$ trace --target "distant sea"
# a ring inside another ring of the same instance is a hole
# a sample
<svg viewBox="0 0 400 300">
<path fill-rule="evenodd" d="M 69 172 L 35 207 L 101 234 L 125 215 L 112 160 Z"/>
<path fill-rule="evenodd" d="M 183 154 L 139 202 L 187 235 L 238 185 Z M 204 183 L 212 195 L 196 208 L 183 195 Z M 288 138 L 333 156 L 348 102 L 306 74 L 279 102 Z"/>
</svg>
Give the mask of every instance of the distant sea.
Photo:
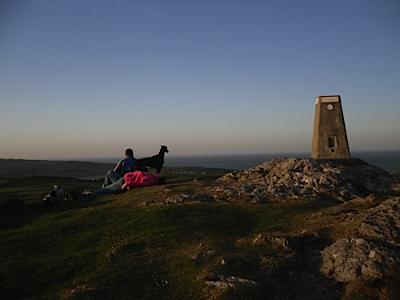
<svg viewBox="0 0 400 300">
<path fill-rule="evenodd" d="M 224 155 L 183 156 L 178 156 L 166 155 L 165 162 L 165 166 L 170 167 L 185 167 L 189 166 L 198 167 L 232 169 L 244 169 L 252 167 L 275 158 L 284 158 L 293 157 L 300 158 L 309 157 L 311 153 L 278 153 L 274 154 Z M 365 151 L 361 152 L 351 152 L 352 157 L 362 159 L 371 164 L 390 171 L 400 171 L 400 151 Z M 119 159 L 106 158 L 108 159 L 97 159 L 92 161 L 105 162 L 115 162 Z"/>
</svg>

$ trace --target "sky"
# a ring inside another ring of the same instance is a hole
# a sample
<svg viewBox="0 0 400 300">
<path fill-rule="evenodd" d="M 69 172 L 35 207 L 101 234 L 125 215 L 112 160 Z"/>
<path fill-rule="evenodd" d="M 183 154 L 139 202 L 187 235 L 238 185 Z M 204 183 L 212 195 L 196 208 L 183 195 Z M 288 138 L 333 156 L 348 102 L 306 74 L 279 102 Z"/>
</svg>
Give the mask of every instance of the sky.
<svg viewBox="0 0 400 300">
<path fill-rule="evenodd" d="M 291 0 L 196 0 L 141 1 L 129 0 L 0 0 L 0 157 L 43 159 L 97 157 L 113 157 L 121 155 L 126 147 L 132 147 L 138 156 L 155 154 L 161 145 L 168 145 L 171 155 L 235 154 L 289 152 L 309 152 L 311 147 L 315 100 L 318 95 L 341 95 L 349 142 L 351 150 L 400 150 L 400 1 L 396 0 Z"/>
</svg>

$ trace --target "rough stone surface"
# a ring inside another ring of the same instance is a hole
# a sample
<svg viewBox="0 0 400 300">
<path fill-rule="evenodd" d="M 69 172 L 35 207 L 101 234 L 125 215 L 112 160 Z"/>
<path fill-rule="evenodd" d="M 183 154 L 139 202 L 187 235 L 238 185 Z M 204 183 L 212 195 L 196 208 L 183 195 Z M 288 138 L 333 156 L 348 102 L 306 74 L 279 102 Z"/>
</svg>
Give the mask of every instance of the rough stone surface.
<svg viewBox="0 0 400 300">
<path fill-rule="evenodd" d="M 165 204 L 177 204 L 187 202 L 191 202 L 195 201 L 200 202 L 205 202 L 213 200 L 210 196 L 206 195 L 194 194 L 178 194 L 169 197 L 165 200 Z"/>
<path fill-rule="evenodd" d="M 225 275 L 221 274 L 209 273 L 205 281 L 206 285 L 211 286 L 218 288 L 224 289 L 229 288 L 233 288 L 239 286 L 250 286 L 257 285 L 258 283 L 252 280 L 231 275 Z"/>
<path fill-rule="evenodd" d="M 396 197 L 385 201 L 376 207 L 370 210 L 370 213 L 365 217 L 360 226 L 359 230 L 359 234 L 367 239 L 377 241 L 388 244 L 392 246 L 399 247 L 400 245 L 400 197 Z"/>
<path fill-rule="evenodd" d="M 262 234 L 258 234 L 254 239 L 252 242 L 253 245 L 258 245 L 256 246 L 263 245 L 271 245 L 271 246 L 285 250 L 290 250 L 289 241 L 288 239 L 284 237 L 274 236 L 269 236 Z"/>
<path fill-rule="evenodd" d="M 280 248 L 286 250 L 290 250 L 289 243 L 289 241 L 284 237 L 270 237 L 272 245 L 278 248 Z"/>
<path fill-rule="evenodd" d="M 264 202 L 282 199 L 295 199 L 309 197 L 330 196 L 344 201 L 359 197 L 364 197 L 371 193 L 384 194 L 392 194 L 395 181 L 391 175 L 382 169 L 370 165 L 359 159 L 353 159 L 349 161 L 320 161 L 312 159 L 302 159 L 291 158 L 287 159 L 275 159 L 246 170 L 230 172 L 219 179 L 211 191 L 215 198 L 231 201 L 241 197 L 252 202 Z"/>
<path fill-rule="evenodd" d="M 334 277 L 338 282 L 347 282 L 359 279 L 377 279 L 382 278 L 386 275 L 390 274 L 394 266 L 399 260 L 398 256 L 394 252 L 387 248 L 361 238 L 351 238 L 349 239 L 340 239 L 322 251 L 322 258 L 323 260 L 321 270 L 325 275 Z"/>
<path fill-rule="evenodd" d="M 378 279 L 394 272 L 395 268 L 400 262 L 400 196 L 383 201 L 380 205 L 370 209 L 362 221 L 358 231 L 359 236 L 345 239 L 340 239 L 325 249 L 321 252 L 322 260 L 321 272 L 330 277 L 331 276 L 340 282 L 347 282 L 362 279 Z"/>
<path fill-rule="evenodd" d="M 68 290 L 64 293 L 63 298 L 66 299 L 74 298 L 79 296 L 83 296 L 84 294 L 87 296 L 86 294 L 88 294 L 91 292 L 95 291 L 95 288 L 85 285 L 81 285 L 69 290 Z"/>
<path fill-rule="evenodd" d="M 253 245 L 263 245 L 268 244 L 269 240 L 269 237 L 263 234 L 258 234 L 254 239 L 252 242 Z"/>
<path fill-rule="evenodd" d="M 202 260 L 213 257 L 216 253 L 214 249 L 209 249 L 207 250 L 202 250 L 198 251 L 194 254 L 191 256 L 191 260 L 196 261 Z"/>
<path fill-rule="evenodd" d="M 346 131 L 340 96 L 336 95 L 337 96 L 321 96 L 317 97 L 315 109 L 314 125 L 312 146 L 311 157 L 318 159 L 350 159 L 350 153 Z M 332 138 L 331 142 L 328 141 Z"/>
</svg>

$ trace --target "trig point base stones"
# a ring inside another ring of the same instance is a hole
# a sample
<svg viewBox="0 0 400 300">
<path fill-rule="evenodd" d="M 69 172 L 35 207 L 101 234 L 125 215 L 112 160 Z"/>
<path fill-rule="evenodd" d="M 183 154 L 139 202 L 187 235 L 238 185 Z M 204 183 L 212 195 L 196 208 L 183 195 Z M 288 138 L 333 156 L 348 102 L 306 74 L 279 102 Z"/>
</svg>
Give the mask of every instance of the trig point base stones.
<svg viewBox="0 0 400 300">
<path fill-rule="evenodd" d="M 351 159 L 350 154 L 346 131 L 342 108 L 341 103 L 341 99 L 339 95 L 333 96 L 317 96 L 316 101 L 315 114 L 311 157 L 314 159 Z"/>
</svg>

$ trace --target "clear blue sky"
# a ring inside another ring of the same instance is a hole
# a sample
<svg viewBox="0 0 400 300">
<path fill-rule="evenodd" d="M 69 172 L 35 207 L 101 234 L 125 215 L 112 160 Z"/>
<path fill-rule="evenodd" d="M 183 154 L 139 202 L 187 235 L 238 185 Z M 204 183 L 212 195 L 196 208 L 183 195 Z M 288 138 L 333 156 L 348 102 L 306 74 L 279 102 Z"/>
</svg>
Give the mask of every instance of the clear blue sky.
<svg viewBox="0 0 400 300">
<path fill-rule="evenodd" d="M 167 144 L 175 155 L 200 154 L 293 152 L 310 151 L 315 97 L 319 95 L 341 94 L 351 150 L 400 150 L 400 0 L 299 1 L 171 0 L 150 1 L 120 0 L 0 0 L 0 157 L 61 158 L 119 156 L 126 146 L 132 146 L 138 155 L 154 154 L 161 144 Z"/>
</svg>

